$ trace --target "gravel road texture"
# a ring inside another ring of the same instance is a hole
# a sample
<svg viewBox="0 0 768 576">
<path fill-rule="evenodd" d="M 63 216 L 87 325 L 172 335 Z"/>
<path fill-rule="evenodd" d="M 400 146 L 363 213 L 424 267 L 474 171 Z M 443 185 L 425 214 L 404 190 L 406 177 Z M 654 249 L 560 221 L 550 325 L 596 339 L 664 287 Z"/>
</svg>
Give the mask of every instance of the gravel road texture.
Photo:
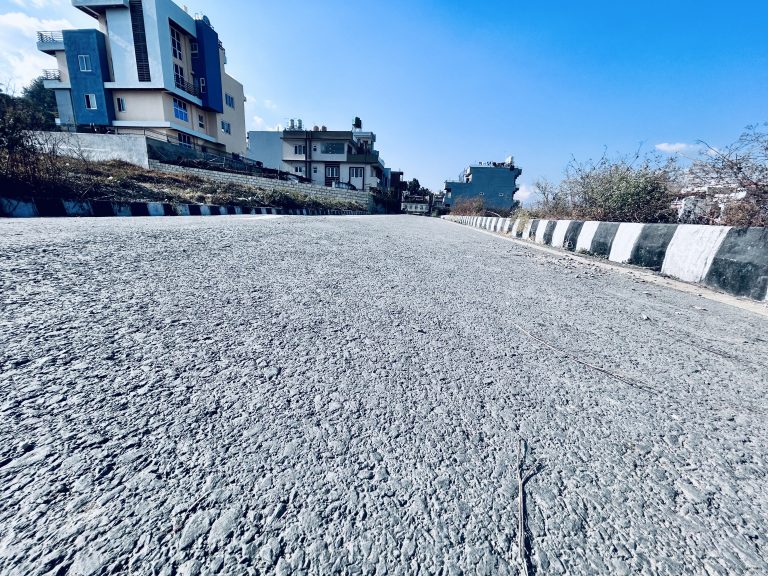
<svg viewBox="0 0 768 576">
<path fill-rule="evenodd" d="M 547 254 L 440 220 L 414 217 L 171 218 L 14 220 L 0 224 L 0 574 L 103 574 L 518 574 L 522 569 L 518 547 L 517 447 L 520 437 L 529 441 L 526 469 L 541 468 L 525 486 L 531 574 L 768 574 L 768 400 L 768 319 L 582 262 Z"/>
</svg>

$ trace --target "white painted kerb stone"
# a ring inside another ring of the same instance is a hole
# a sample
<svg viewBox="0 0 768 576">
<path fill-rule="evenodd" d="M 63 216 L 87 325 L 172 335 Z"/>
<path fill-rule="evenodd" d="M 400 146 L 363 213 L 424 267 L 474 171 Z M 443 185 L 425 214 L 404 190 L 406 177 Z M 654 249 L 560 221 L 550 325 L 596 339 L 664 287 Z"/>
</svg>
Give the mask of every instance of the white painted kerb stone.
<svg viewBox="0 0 768 576">
<path fill-rule="evenodd" d="M 701 225 L 683 224 L 678 226 L 667 249 L 661 272 L 684 281 L 698 283 L 704 279 L 715 257 L 720 246 L 731 227 L 709 226 Z"/>
<path fill-rule="evenodd" d="M 577 240 L 576 251 L 590 252 L 592 241 L 597 230 L 599 222 L 593 221 L 585 221 Z"/>
<path fill-rule="evenodd" d="M 572 221 L 570 220 L 558 220 L 552 237 L 551 246 L 558 248 L 562 248 L 564 244 L 566 234 L 569 226 Z"/>
<path fill-rule="evenodd" d="M 627 263 L 630 259 L 634 247 L 644 227 L 643 223 L 621 223 L 618 229 L 612 244 L 609 259 L 611 261 L 621 263 Z"/>
</svg>

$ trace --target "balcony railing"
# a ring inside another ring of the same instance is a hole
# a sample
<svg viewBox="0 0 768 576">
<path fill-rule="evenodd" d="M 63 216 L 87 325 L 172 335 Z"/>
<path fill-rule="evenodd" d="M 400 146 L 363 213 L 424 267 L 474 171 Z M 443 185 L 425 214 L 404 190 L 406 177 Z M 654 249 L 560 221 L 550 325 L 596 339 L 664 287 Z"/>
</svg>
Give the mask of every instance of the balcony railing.
<svg viewBox="0 0 768 576">
<path fill-rule="evenodd" d="M 347 162 L 358 163 L 374 163 L 378 162 L 379 158 L 379 152 L 374 150 L 357 154 L 351 153 L 347 155 Z"/>
<path fill-rule="evenodd" d="M 176 76 L 174 80 L 176 88 L 184 91 L 194 96 L 199 98 L 201 97 L 201 93 L 198 87 L 193 83 L 187 81 L 180 76 Z"/>
<path fill-rule="evenodd" d="M 63 35 L 62 31 L 37 31 L 37 43 L 58 43 L 63 42 Z"/>
<path fill-rule="evenodd" d="M 61 74 L 60 70 L 56 69 L 43 69 L 42 75 L 44 80 L 61 81 Z"/>
</svg>

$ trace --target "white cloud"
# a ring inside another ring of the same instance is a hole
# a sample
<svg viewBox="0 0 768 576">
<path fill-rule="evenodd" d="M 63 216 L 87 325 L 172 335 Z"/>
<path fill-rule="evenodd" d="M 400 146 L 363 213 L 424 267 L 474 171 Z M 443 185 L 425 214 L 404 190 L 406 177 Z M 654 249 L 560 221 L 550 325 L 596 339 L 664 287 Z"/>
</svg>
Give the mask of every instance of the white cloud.
<svg viewBox="0 0 768 576">
<path fill-rule="evenodd" d="M 520 184 L 519 189 L 515 194 L 514 198 L 522 203 L 528 201 L 534 193 L 533 187 L 527 184 Z"/>
<path fill-rule="evenodd" d="M 11 0 L 12 3 L 23 8 L 30 8 L 37 9 L 44 8 L 50 6 L 61 6 L 65 4 L 64 0 Z"/>
<path fill-rule="evenodd" d="M 695 144 L 683 143 L 664 143 L 655 144 L 655 148 L 660 151 L 669 154 L 680 154 L 684 153 L 695 152 L 698 150 L 699 146 Z"/>
<path fill-rule="evenodd" d="M 264 119 L 259 116 L 255 115 L 252 118 L 252 122 L 251 124 L 255 130 L 262 130 L 264 126 L 265 122 Z"/>
<path fill-rule="evenodd" d="M 269 110 L 275 110 L 278 108 L 276 104 L 272 101 L 269 99 L 265 99 L 263 102 L 264 109 L 265 108 Z"/>
<path fill-rule="evenodd" d="M 40 75 L 45 68 L 56 68 L 56 60 L 50 56 L 38 51 L 36 47 L 36 31 L 51 31 L 72 28 L 71 23 L 65 19 L 41 19 L 18 12 L 0 13 L 0 84 L 6 92 L 18 91 Z"/>
</svg>

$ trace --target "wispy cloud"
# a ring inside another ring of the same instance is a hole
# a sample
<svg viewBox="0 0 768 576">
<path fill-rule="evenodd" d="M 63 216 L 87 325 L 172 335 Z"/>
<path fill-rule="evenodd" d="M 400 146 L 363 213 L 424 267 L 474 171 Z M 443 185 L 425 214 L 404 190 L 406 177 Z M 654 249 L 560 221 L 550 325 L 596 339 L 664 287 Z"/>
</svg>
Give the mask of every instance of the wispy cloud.
<svg viewBox="0 0 768 576">
<path fill-rule="evenodd" d="M 63 6 L 66 2 L 63 0 L 11 0 L 12 3 L 23 8 L 32 9 L 37 9 L 56 6 Z"/>
<path fill-rule="evenodd" d="M 269 110 L 276 110 L 278 107 L 273 101 L 269 99 L 265 99 L 263 102 L 264 109 L 265 108 Z"/>
<path fill-rule="evenodd" d="M 19 12 L 0 13 L 0 84 L 4 85 L 4 90 L 8 91 L 19 90 L 40 75 L 43 69 L 56 67 L 56 60 L 36 50 L 36 32 L 46 30 L 59 30 L 72 28 L 72 24 L 66 19 L 42 19 Z"/>
<path fill-rule="evenodd" d="M 669 154 L 682 154 L 696 152 L 699 150 L 699 146 L 695 144 L 683 143 L 669 143 L 663 142 L 655 145 L 655 148 L 660 151 Z"/>
<path fill-rule="evenodd" d="M 524 203 L 530 199 L 534 195 L 533 187 L 527 184 L 520 184 L 519 189 L 515 194 L 515 199 L 521 201 L 519 202 Z"/>
</svg>

